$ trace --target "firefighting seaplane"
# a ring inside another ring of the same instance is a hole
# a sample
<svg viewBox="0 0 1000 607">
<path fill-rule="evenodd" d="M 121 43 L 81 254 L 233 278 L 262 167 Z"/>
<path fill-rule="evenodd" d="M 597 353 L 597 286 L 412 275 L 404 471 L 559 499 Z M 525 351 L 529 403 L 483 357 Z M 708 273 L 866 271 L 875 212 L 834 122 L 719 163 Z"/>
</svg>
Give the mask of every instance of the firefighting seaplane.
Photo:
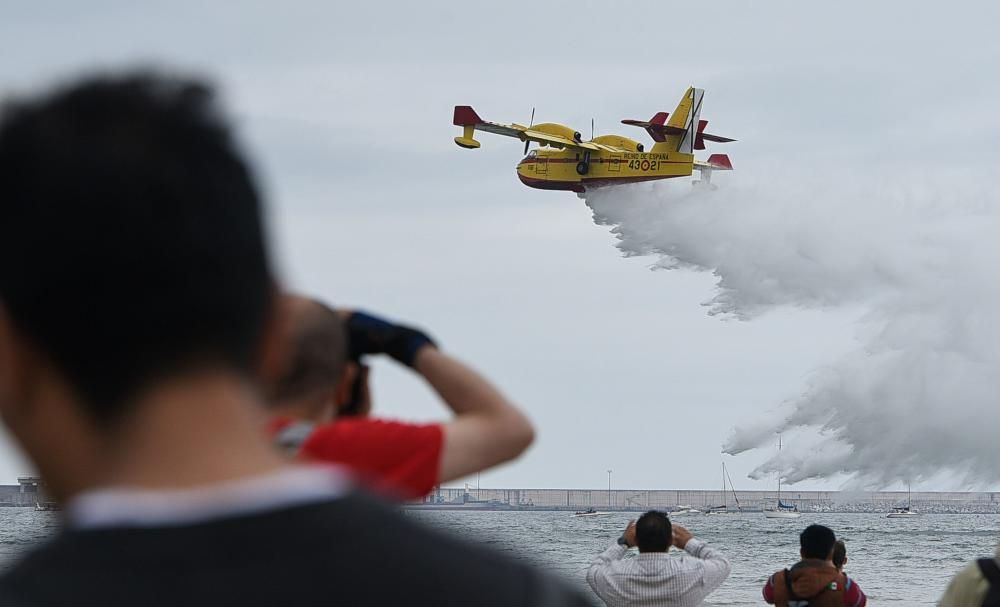
<svg viewBox="0 0 1000 607">
<path fill-rule="evenodd" d="M 644 128 L 655 142 L 647 153 L 642 143 L 622 135 L 601 135 L 584 142 L 580 133 L 563 124 L 547 123 L 526 126 L 518 124 L 501 124 L 482 120 L 471 106 L 455 106 L 453 124 L 463 128 L 463 134 L 453 140 L 461 147 L 471 149 L 480 148 L 480 142 L 473 138 L 476 130 L 517 138 L 525 143 L 525 157 L 517 166 L 518 177 L 526 186 L 549 190 L 567 190 L 581 194 L 596 187 L 688 176 L 698 169 L 702 179 L 693 181 L 696 186 L 712 188 L 711 177 L 713 171 L 733 169 L 727 154 L 713 154 L 705 161 L 694 160 L 693 151 L 705 149 L 705 141 L 724 143 L 736 140 L 706 133 L 707 120 L 699 119 L 704 90 L 690 86 L 673 113 L 659 112 L 648 121 L 622 120 L 623 124 Z M 537 143 L 539 148 L 529 151 L 531 142 Z"/>
</svg>

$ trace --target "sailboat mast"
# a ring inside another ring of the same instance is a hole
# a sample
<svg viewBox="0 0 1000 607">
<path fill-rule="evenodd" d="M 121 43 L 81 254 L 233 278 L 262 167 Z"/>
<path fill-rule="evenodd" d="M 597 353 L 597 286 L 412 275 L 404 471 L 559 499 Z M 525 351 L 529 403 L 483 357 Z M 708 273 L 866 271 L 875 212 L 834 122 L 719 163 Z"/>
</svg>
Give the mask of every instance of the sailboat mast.
<svg viewBox="0 0 1000 607">
<path fill-rule="evenodd" d="M 728 470 L 724 468 L 730 491 L 733 493 L 735 505 L 738 511 L 738 512 L 742 513 L 742 508 L 738 499 L 738 496 L 735 491 L 735 487 L 732 481 L 731 477 L 728 473 Z"/>
<path fill-rule="evenodd" d="M 722 462 L 722 491 L 724 506 L 725 509 L 728 509 L 728 501 L 726 493 L 726 473 L 725 464 L 726 463 Z"/>
<path fill-rule="evenodd" d="M 777 474 L 778 476 L 778 482 L 777 486 L 778 488 L 777 492 L 779 508 L 781 503 L 780 499 L 781 485 L 781 474 L 780 469 Z M 782 448 L 781 436 L 779 433 L 779 461 L 780 459 L 780 452 Z"/>
</svg>

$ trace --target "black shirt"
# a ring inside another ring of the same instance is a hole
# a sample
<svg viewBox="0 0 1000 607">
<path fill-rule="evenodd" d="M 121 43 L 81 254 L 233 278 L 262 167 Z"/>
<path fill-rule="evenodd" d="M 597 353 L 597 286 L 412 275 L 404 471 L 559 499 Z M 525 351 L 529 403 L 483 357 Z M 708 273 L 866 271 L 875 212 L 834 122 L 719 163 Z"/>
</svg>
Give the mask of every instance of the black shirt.
<svg viewBox="0 0 1000 607">
<path fill-rule="evenodd" d="M 351 496 L 266 512 L 175 526 L 67 529 L 20 561 L 0 579 L 0 606 L 84 606 L 111 605 L 244 607 L 290 605 L 297 607 L 386 605 L 391 606 L 579 606 L 591 604 L 562 583 L 516 561 L 421 527 L 369 497 Z"/>
</svg>

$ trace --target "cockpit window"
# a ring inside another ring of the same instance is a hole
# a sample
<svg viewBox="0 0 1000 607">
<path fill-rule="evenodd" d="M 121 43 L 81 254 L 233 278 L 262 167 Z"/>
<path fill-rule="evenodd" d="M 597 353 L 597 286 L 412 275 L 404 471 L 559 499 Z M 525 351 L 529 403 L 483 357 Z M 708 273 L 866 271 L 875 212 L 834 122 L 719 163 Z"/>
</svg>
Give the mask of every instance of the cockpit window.
<svg viewBox="0 0 1000 607">
<path fill-rule="evenodd" d="M 536 150 L 532 150 L 528 152 L 527 158 L 536 158 L 537 156 L 537 152 Z"/>
</svg>

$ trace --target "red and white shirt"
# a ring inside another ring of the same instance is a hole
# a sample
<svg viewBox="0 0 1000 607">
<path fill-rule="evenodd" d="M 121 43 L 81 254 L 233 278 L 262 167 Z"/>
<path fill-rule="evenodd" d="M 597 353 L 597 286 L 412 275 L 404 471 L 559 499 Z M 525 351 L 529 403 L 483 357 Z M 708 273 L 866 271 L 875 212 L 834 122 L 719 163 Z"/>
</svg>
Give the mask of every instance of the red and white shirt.
<svg viewBox="0 0 1000 607">
<path fill-rule="evenodd" d="M 358 418 L 343 419 L 323 424 L 315 424 L 288 417 L 271 419 L 266 428 L 271 438 L 302 460 L 339 463 L 353 471 L 362 485 L 384 496 L 400 499 L 415 499 L 429 494 L 438 483 L 444 433 L 440 424 L 417 424 L 378 419 Z"/>
</svg>

